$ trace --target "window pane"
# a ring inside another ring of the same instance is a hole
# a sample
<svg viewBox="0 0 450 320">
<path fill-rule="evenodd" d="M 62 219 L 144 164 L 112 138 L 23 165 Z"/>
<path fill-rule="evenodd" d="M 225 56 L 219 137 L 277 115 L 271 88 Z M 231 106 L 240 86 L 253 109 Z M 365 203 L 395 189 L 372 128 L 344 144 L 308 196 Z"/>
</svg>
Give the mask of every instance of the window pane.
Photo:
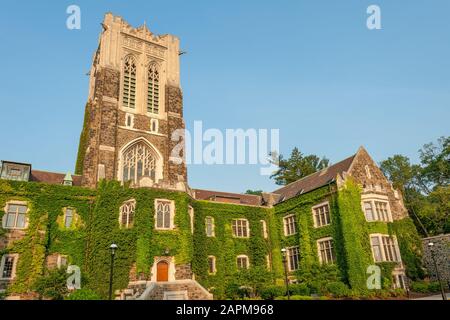
<svg viewBox="0 0 450 320">
<path fill-rule="evenodd" d="M 14 228 L 15 226 L 15 222 L 16 214 L 14 213 L 9 213 L 7 214 L 6 223 L 6 227 L 9 228 Z"/>
<path fill-rule="evenodd" d="M 19 228 L 23 228 L 25 227 L 26 219 L 25 214 L 18 214 L 17 219 L 17 223 L 16 227 Z"/>
</svg>

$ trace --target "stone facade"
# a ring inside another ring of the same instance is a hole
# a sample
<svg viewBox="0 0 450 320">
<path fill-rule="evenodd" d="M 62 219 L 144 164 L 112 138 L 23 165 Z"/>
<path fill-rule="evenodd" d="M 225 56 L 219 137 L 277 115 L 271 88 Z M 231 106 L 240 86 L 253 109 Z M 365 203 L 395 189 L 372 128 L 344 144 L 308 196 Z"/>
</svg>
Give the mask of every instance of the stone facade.
<svg viewBox="0 0 450 320">
<path fill-rule="evenodd" d="M 450 286 L 450 234 L 436 236 L 422 239 L 423 247 L 423 257 L 424 265 L 430 276 L 433 281 L 437 281 L 437 277 L 436 268 L 433 261 L 432 250 L 434 255 L 441 280 L 444 284 L 444 286 Z M 431 249 L 429 244 L 431 241 L 434 245 Z"/>
<path fill-rule="evenodd" d="M 363 190 L 362 195 L 372 194 L 376 195 L 385 196 L 388 198 L 393 220 L 400 220 L 408 216 L 407 210 L 404 205 L 403 198 L 400 191 L 394 189 L 383 173 L 364 148 L 360 148 L 354 158 L 352 164 L 348 170 L 347 175 L 355 179 L 361 186 Z"/>
<path fill-rule="evenodd" d="M 82 168 L 82 185 L 94 188 L 100 179 L 121 180 L 121 154 L 129 144 L 139 140 L 144 141 L 153 148 L 161 159 L 163 175 L 150 183 L 141 181 L 136 182 L 136 186 L 149 186 L 186 191 L 187 171 L 184 163 L 175 163 L 171 161 L 171 151 L 179 141 L 171 141 L 172 134 L 178 130 L 184 130 L 185 126 L 183 118 L 182 95 L 179 82 L 179 39 L 170 35 L 159 36 L 153 34 L 144 26 L 134 29 L 121 18 L 107 13 L 103 23 L 104 30 L 101 35 L 99 47 L 94 57 L 90 75 L 90 87 L 86 117 L 87 142 L 81 147 L 85 153 Z M 124 59 L 132 54 L 137 63 L 136 68 L 136 102 L 134 108 L 124 107 L 122 101 L 123 97 Z M 159 67 L 160 85 L 159 109 L 158 113 L 148 113 L 147 108 L 147 68 L 150 63 L 157 63 Z M 154 121 L 158 130 L 151 129 Z M 132 119 L 129 126 L 128 117 Z"/>
</svg>

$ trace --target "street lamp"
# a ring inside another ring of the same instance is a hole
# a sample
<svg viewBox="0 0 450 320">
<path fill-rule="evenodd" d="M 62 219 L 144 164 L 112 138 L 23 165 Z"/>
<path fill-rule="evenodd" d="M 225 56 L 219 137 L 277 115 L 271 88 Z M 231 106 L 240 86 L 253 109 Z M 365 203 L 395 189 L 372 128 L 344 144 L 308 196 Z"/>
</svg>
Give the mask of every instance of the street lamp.
<svg viewBox="0 0 450 320">
<path fill-rule="evenodd" d="M 443 300 L 447 300 L 445 292 L 443 285 L 441 281 L 440 275 L 435 257 L 434 248 L 434 243 L 429 241 L 428 246 L 429 247 L 431 252 L 431 256 L 433 261 L 436 273 L 436 276 L 440 285 L 441 292 L 442 298 Z"/>
<path fill-rule="evenodd" d="M 114 243 L 110 245 L 111 260 L 110 265 L 110 271 L 109 290 L 109 300 L 112 300 L 113 280 L 114 263 L 115 253 L 118 248 L 118 246 Z"/>
<path fill-rule="evenodd" d="M 288 277 L 287 262 L 287 250 L 286 248 L 282 248 L 281 250 L 282 254 L 282 260 L 284 268 L 285 278 L 286 293 L 287 295 L 288 300 L 290 300 L 289 283 Z"/>
</svg>

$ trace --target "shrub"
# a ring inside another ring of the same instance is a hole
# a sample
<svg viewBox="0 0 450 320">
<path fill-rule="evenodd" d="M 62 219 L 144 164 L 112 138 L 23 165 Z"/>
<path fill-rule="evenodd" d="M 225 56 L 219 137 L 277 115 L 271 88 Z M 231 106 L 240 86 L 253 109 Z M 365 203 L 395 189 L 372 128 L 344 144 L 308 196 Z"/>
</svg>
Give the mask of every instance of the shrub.
<svg viewBox="0 0 450 320">
<path fill-rule="evenodd" d="M 101 300 L 101 298 L 97 293 L 92 290 L 88 289 L 79 289 L 69 294 L 65 299 L 66 300 Z"/>
<path fill-rule="evenodd" d="M 260 294 L 262 299 L 267 300 L 272 300 L 277 297 L 281 296 L 285 294 L 285 288 L 280 286 L 274 286 L 276 285 L 272 286 L 269 286 L 261 290 Z"/>
<path fill-rule="evenodd" d="M 310 290 L 306 283 L 302 283 L 300 284 L 294 284 L 289 286 L 289 290 L 292 295 L 299 296 L 309 296 L 310 294 Z"/>
<path fill-rule="evenodd" d="M 416 281 L 411 284 L 411 291 L 421 293 L 428 293 L 439 292 L 440 290 L 440 286 L 439 282 Z"/>
<path fill-rule="evenodd" d="M 336 282 L 331 282 L 326 285 L 326 287 L 327 291 L 335 297 L 345 297 L 349 295 L 350 293 L 350 291 L 348 287 L 343 282 L 335 281 Z"/>
<path fill-rule="evenodd" d="M 310 296 L 292 295 L 294 296 L 290 296 L 290 300 L 313 300 L 314 298 Z M 275 300 L 288 300 L 288 297 L 286 296 L 278 296 L 280 297 L 276 297 Z"/>
<path fill-rule="evenodd" d="M 67 284 L 67 277 L 66 270 L 62 268 L 60 269 L 59 268 L 55 269 L 47 270 L 45 275 L 37 279 L 34 284 L 34 288 L 41 298 L 53 300 L 63 300 L 68 293 Z"/>
</svg>

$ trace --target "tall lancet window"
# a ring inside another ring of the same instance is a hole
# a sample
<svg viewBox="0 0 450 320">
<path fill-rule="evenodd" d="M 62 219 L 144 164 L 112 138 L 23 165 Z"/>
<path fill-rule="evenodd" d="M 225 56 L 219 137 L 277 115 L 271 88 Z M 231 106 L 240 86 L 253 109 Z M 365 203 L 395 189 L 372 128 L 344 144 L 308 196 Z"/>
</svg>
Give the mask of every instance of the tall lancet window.
<svg viewBox="0 0 450 320">
<path fill-rule="evenodd" d="M 153 181 L 155 181 L 156 171 L 156 157 L 152 150 L 143 142 L 138 142 L 132 145 L 124 151 L 123 156 L 123 160 L 122 175 L 123 181 L 131 181 L 134 183 L 138 183 L 142 177 L 149 177 Z"/>
<path fill-rule="evenodd" d="M 156 64 L 151 64 L 148 69 L 148 79 L 147 106 L 147 110 L 148 112 L 157 114 L 159 111 L 159 93 L 160 85 L 159 72 L 158 68 Z"/>
<path fill-rule="evenodd" d="M 124 107 L 135 108 L 136 102 L 136 63 L 134 57 L 128 56 L 125 60 L 124 68 L 123 73 L 123 88 L 122 103 Z"/>
</svg>

